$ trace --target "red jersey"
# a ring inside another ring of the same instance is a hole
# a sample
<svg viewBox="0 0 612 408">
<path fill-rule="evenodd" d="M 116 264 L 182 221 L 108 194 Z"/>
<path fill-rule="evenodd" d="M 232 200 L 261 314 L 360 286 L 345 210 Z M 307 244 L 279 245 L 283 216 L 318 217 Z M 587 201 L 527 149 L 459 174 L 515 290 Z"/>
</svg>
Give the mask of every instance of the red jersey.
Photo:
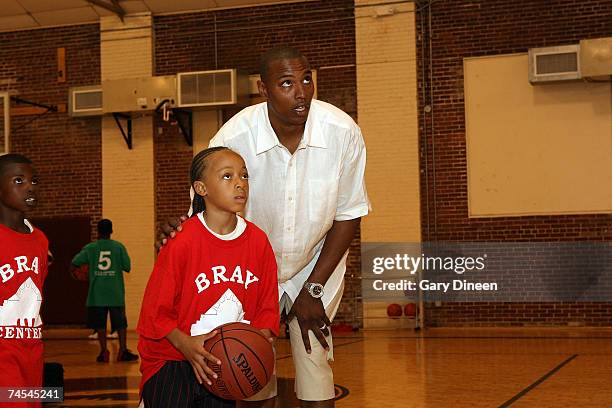
<svg viewBox="0 0 612 408">
<path fill-rule="evenodd" d="M 47 258 L 48 248 L 48 240 L 40 230 L 35 229 L 30 233 L 20 233 L 0 224 L 0 387 L 42 387 L 43 359 L 42 326 L 40 315 L 43 287 L 48 270 Z M 23 408 L 26 404 L 15 404 Z M 38 404 L 31 404 L 27 406 L 41 406 Z"/>
<path fill-rule="evenodd" d="M 247 220 L 246 228 L 240 236 L 232 240 L 222 240 L 212 234 L 202 223 L 198 217 L 194 216 L 183 224 L 183 230 L 161 250 L 146 288 L 137 329 L 140 334 L 138 348 L 141 359 L 142 385 L 168 361 L 182 361 L 185 357 L 164 337 L 176 328 L 193 336 L 208 333 L 221 324 L 239 321 L 247 322 L 260 329 L 269 329 L 277 336 L 279 329 L 279 318 L 277 268 L 274 254 L 265 233 Z"/>
</svg>

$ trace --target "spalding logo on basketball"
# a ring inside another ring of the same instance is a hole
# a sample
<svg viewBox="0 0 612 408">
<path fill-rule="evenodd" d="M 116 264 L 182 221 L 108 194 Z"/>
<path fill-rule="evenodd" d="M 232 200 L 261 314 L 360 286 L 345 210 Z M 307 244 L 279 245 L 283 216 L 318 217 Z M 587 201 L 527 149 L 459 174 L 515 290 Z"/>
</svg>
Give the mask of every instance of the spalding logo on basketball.
<svg viewBox="0 0 612 408">
<path fill-rule="evenodd" d="M 272 346 L 266 337 L 257 329 L 245 323 L 229 323 L 216 328 L 217 332 L 215 336 L 204 343 L 204 347 L 221 361 L 220 366 L 209 361 L 208 366 L 218 375 L 217 379 L 210 378 L 212 385 L 204 384 L 207 389 L 214 394 L 224 399 L 239 400 L 251 397 L 261 390 L 269 381 L 274 368 L 274 354 Z"/>
</svg>

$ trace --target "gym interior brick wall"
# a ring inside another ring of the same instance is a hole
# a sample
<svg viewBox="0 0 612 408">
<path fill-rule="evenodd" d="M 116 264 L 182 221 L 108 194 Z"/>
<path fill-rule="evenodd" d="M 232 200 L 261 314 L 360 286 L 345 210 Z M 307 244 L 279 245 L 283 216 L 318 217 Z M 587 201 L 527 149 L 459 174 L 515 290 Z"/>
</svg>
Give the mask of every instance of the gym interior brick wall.
<svg viewBox="0 0 612 408">
<path fill-rule="evenodd" d="M 32 217 L 44 217 L 91 216 L 91 237 L 95 237 L 95 224 L 102 214 L 101 145 L 101 126 L 99 117 L 72 118 L 66 113 L 49 113 L 36 119 L 32 116 L 11 116 L 11 151 L 23 154 L 33 160 L 41 179 L 39 204 Z M 100 33 L 98 24 L 0 33 L 0 92 L 7 92 L 24 99 L 48 105 L 68 104 L 68 87 L 100 84 Z M 57 47 L 66 48 L 66 82 L 57 82 Z M 29 106 L 13 103 L 12 107 Z"/>
<path fill-rule="evenodd" d="M 237 68 L 252 74 L 259 73 L 258 62 L 260 54 L 275 45 L 284 44 L 295 46 L 307 56 L 313 68 L 317 69 L 317 82 L 318 98 L 333 103 L 356 119 L 357 109 L 356 93 L 354 16 L 352 0 L 319 1 L 162 16 L 154 17 L 155 37 L 155 75 L 173 75 L 179 72 L 232 68 Z M 183 214 L 189 206 L 189 200 L 187 195 L 189 167 L 193 153 L 176 127 L 157 121 L 155 140 L 155 165 L 157 223 L 164 222 L 168 217 Z M 359 279 L 348 279 L 345 297 L 335 321 L 360 326 L 361 302 L 354 299 L 359 293 Z M 351 245 L 351 254 L 348 264 L 347 276 L 360 276 L 360 240 L 358 235 Z"/>
<path fill-rule="evenodd" d="M 463 58 L 527 52 L 528 48 L 578 43 L 582 39 L 612 36 L 612 7 L 608 0 L 554 1 L 545 2 L 492 0 L 484 1 L 453 0 L 433 3 L 431 7 L 431 58 L 433 83 L 429 83 L 428 44 L 423 48 L 418 43 L 420 113 L 426 104 L 432 103 L 435 146 L 432 143 L 432 123 L 430 115 L 420 121 L 422 147 L 428 152 L 421 160 L 421 168 L 425 170 L 421 182 L 423 241 L 612 241 L 612 216 L 607 214 L 486 218 L 468 219 L 464 97 L 463 92 Z M 440 308 L 430 304 L 426 311 L 427 324 L 433 326 L 505 326 L 582 324 L 590 326 L 608 326 L 612 324 L 612 303 L 443 303 Z M 427 28 L 428 9 L 424 8 L 421 14 L 416 15 L 419 38 L 429 39 L 430 34 Z M 433 99 L 423 99 L 421 92 L 433 86 Z M 420 73 L 425 68 L 425 79 Z M 433 176 L 435 167 L 435 187 Z"/>
</svg>

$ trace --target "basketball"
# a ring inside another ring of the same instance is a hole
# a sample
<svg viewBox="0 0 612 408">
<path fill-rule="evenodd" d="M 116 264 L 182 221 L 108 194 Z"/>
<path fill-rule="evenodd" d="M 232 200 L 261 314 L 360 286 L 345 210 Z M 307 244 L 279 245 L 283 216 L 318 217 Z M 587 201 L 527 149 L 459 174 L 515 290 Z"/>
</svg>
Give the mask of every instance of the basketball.
<svg viewBox="0 0 612 408">
<path fill-rule="evenodd" d="M 415 303 L 407 303 L 404 308 L 404 315 L 410 318 L 415 318 L 416 316 L 417 308 Z"/>
<path fill-rule="evenodd" d="M 72 274 L 73 278 L 79 281 L 88 281 L 89 270 L 88 265 L 89 264 L 84 264 L 80 266 L 75 268 Z"/>
<path fill-rule="evenodd" d="M 387 308 L 387 314 L 388 316 L 393 318 L 400 317 L 402 314 L 402 308 L 399 304 L 393 303 L 394 304 L 389 304 Z"/>
<path fill-rule="evenodd" d="M 220 366 L 208 360 L 208 366 L 218 375 L 218 379 L 210 378 L 212 385 L 204 384 L 210 392 L 224 399 L 241 400 L 250 397 L 262 389 L 269 381 L 274 369 L 275 359 L 272 345 L 264 335 L 257 329 L 245 323 L 229 323 L 216 328 L 217 332 L 215 336 L 204 343 L 204 347 L 221 361 Z"/>
</svg>

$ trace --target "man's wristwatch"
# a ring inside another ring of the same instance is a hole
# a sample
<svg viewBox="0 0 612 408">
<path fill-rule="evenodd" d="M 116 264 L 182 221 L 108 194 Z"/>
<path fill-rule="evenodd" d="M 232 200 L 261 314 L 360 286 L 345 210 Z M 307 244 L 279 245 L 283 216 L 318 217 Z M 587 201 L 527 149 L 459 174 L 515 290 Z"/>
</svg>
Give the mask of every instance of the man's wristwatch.
<svg viewBox="0 0 612 408">
<path fill-rule="evenodd" d="M 317 299 L 321 298 L 324 294 L 324 287 L 322 284 L 318 283 L 305 282 L 303 287 L 306 289 L 310 296 L 311 296 L 316 299 Z"/>
</svg>

